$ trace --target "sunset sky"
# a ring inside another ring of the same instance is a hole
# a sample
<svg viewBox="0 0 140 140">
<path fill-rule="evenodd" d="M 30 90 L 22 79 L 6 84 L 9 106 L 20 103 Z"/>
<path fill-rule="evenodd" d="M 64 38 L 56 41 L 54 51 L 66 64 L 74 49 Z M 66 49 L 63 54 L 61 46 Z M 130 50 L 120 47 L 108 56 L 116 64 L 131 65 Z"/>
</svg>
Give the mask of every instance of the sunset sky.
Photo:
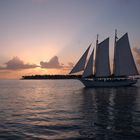
<svg viewBox="0 0 140 140">
<path fill-rule="evenodd" d="M 114 41 L 114 30 L 117 29 L 118 31 L 118 37 L 121 37 L 124 33 L 128 32 L 130 41 L 131 47 L 135 48 L 136 53 L 139 58 L 140 50 L 140 0 L 0 0 L 0 79 L 14 79 L 19 78 L 23 75 L 42 74 L 59 74 L 68 73 L 73 63 L 75 63 L 80 56 L 86 49 L 91 42 L 93 42 L 93 47 L 95 46 L 96 36 L 99 33 L 99 42 L 103 40 L 107 37 L 110 37 L 110 50 L 112 50 Z M 112 54 L 114 53 L 110 51 Z"/>
</svg>

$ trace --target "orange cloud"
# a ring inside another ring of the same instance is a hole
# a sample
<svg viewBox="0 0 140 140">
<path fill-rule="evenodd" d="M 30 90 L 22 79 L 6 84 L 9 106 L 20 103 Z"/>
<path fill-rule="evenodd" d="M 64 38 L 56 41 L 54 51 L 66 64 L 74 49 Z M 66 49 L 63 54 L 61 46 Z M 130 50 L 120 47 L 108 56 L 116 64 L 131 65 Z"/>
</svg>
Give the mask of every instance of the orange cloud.
<svg viewBox="0 0 140 140">
<path fill-rule="evenodd" d="M 133 48 L 134 55 L 136 60 L 137 64 L 140 64 L 140 48 Z"/>
</svg>

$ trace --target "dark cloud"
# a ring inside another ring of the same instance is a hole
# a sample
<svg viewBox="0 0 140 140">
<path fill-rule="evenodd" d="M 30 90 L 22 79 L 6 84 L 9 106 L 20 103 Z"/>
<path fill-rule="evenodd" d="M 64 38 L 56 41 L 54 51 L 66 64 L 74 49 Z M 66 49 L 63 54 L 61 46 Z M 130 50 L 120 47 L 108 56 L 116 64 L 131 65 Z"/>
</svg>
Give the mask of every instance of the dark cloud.
<svg viewBox="0 0 140 140">
<path fill-rule="evenodd" d="M 65 65 L 63 66 L 63 70 L 68 71 L 69 71 L 73 68 L 74 64 L 75 63 L 69 62 L 68 61 L 67 65 Z"/>
<path fill-rule="evenodd" d="M 34 64 L 25 64 L 24 61 L 20 60 L 21 59 L 17 57 L 13 57 L 13 58 L 4 64 L 7 66 L 3 67 L 0 67 L 1 71 L 2 69 L 5 70 L 13 70 L 26 69 L 34 68 L 39 67 L 38 65 Z"/>
<path fill-rule="evenodd" d="M 63 65 L 65 64 L 59 62 L 59 60 L 57 56 L 52 57 L 48 62 L 41 61 L 40 63 L 40 66 L 36 65 L 37 64 L 32 64 L 24 63 L 24 61 L 23 61 L 18 57 L 14 57 L 10 60 L 4 64 L 6 66 L 0 66 L 1 73 L 3 69 L 4 71 L 7 70 L 7 71 L 12 70 L 18 70 L 29 69 L 38 67 L 50 69 L 61 69 L 61 68 L 65 70 L 68 70 L 72 68 L 74 64 L 71 62 L 70 61 L 67 65 Z"/>
<path fill-rule="evenodd" d="M 136 47 L 131 50 L 137 54 L 135 55 L 140 55 L 140 48 L 136 48 Z"/>
<path fill-rule="evenodd" d="M 64 66 L 64 69 L 68 69 L 69 70 L 73 68 L 74 64 L 75 63 L 69 62 L 68 61 L 67 65 Z"/>
<path fill-rule="evenodd" d="M 132 52 L 133 51 L 134 52 L 134 56 L 136 61 L 136 64 L 140 65 L 140 48 L 133 48 Z M 139 67 L 139 69 L 140 69 L 140 68 Z"/>
<path fill-rule="evenodd" d="M 60 63 L 57 56 L 55 56 L 51 58 L 48 62 L 44 62 L 42 61 L 40 62 L 41 68 L 46 68 L 51 69 L 52 68 L 56 69 L 63 68 L 63 64 L 60 64 Z"/>
<path fill-rule="evenodd" d="M 74 65 L 74 63 L 70 62 L 68 62 L 68 67 L 72 68 Z"/>
</svg>

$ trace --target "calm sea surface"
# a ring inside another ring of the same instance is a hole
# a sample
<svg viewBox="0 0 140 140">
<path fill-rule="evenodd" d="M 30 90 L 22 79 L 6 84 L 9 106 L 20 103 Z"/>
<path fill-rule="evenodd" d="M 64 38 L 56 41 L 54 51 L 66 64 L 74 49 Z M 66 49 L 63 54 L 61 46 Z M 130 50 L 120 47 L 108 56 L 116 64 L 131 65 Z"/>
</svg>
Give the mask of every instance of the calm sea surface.
<svg viewBox="0 0 140 140">
<path fill-rule="evenodd" d="M 57 140 L 61 139 L 66 140 L 84 140 L 88 139 L 97 140 L 140 140 L 140 83 L 137 84 L 137 86 L 121 88 L 101 88 L 91 89 L 84 88 L 80 82 L 76 80 L 10 80 L 1 80 L 0 83 L 0 140 Z"/>
</svg>

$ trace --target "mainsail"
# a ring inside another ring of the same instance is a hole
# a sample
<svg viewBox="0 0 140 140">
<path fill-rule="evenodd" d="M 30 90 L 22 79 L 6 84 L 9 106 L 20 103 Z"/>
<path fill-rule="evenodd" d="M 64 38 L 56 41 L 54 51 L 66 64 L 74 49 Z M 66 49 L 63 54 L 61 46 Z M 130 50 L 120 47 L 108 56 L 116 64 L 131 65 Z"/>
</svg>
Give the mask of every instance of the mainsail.
<svg viewBox="0 0 140 140">
<path fill-rule="evenodd" d="M 93 61 L 94 49 L 93 50 L 88 61 L 85 69 L 83 73 L 82 77 L 85 78 L 93 75 Z"/>
<path fill-rule="evenodd" d="M 85 52 L 82 56 L 77 63 L 73 68 L 69 74 L 70 74 L 82 71 L 83 69 L 84 71 L 85 65 L 87 58 L 88 53 L 91 46 L 91 43 Z"/>
<path fill-rule="evenodd" d="M 127 33 L 121 37 L 116 43 L 115 47 L 114 62 L 114 75 L 117 76 L 127 76 L 138 75 L 138 72 L 133 58 L 129 42 L 128 35 Z"/>
<path fill-rule="evenodd" d="M 98 44 L 97 45 L 96 55 L 95 70 L 95 77 L 107 77 L 111 75 L 110 68 L 109 53 L 109 38 L 106 39 L 102 42 Z"/>
</svg>

